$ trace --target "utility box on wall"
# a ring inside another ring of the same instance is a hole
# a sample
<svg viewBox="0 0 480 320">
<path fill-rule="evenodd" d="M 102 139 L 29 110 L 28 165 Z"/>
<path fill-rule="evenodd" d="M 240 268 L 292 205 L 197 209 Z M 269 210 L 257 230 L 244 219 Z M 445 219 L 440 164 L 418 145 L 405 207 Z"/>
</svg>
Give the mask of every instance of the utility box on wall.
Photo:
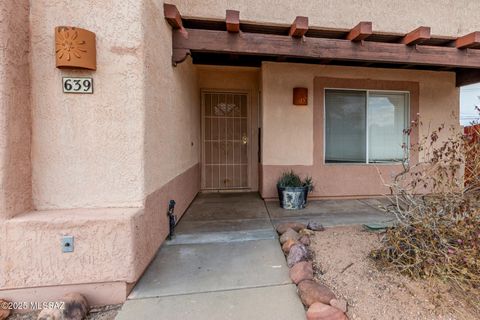
<svg viewBox="0 0 480 320">
<path fill-rule="evenodd" d="M 55 44 L 56 66 L 58 68 L 70 68 L 81 69 L 96 70 L 96 40 L 95 33 L 81 28 L 65 26 L 60 26 L 55 28 Z"/>
</svg>

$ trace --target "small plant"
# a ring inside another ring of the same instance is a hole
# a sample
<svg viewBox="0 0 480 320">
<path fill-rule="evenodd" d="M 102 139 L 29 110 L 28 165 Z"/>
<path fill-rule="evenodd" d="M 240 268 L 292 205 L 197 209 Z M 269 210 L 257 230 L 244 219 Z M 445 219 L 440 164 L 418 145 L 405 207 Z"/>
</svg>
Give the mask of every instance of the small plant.
<svg viewBox="0 0 480 320">
<path fill-rule="evenodd" d="M 293 172 L 295 171 L 291 170 L 290 171 L 284 172 L 277 182 L 277 187 L 283 188 L 292 187 L 308 187 L 310 193 L 314 188 L 313 179 L 309 176 L 307 176 L 303 181 L 298 174 L 297 174 Z"/>
</svg>

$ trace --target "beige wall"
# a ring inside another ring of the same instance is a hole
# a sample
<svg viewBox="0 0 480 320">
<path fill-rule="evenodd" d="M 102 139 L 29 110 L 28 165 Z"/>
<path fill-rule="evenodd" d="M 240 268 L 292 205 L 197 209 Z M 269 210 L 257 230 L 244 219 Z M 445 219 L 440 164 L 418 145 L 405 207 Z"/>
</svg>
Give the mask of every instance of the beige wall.
<svg viewBox="0 0 480 320">
<path fill-rule="evenodd" d="M 104 1 L 100 5 L 98 1 L 36 0 L 31 2 L 30 21 L 31 28 L 32 96 L 33 121 L 32 150 L 34 200 L 36 208 L 43 209 L 89 207 L 141 206 L 144 194 L 143 150 L 144 122 L 144 73 L 142 27 L 142 1 Z M 93 31 L 97 36 L 97 71 L 60 70 L 55 68 L 54 49 L 54 27 L 60 25 L 73 25 Z M 95 94 L 91 95 L 63 94 L 61 83 L 62 76 L 93 76 Z"/>
<path fill-rule="evenodd" d="M 176 67 L 171 66 L 171 49 L 172 37 L 171 28 L 163 18 L 163 1 L 153 0 L 146 0 L 144 8 L 144 32 L 145 54 L 144 78 L 145 86 L 145 194 L 149 194 L 199 162 L 200 150 L 200 97 L 197 81 L 196 68 L 189 59 Z"/>
<path fill-rule="evenodd" d="M 461 35 L 472 32 L 478 29 L 477 14 L 480 10 L 480 2 L 469 0 L 404 0 L 400 1 L 386 0 L 314 0 L 306 1 L 276 0 L 208 0 L 204 1 L 192 0 L 172 0 L 167 2 L 176 4 L 183 16 L 204 17 L 221 19 L 225 18 L 225 9 L 240 10 L 240 20 L 259 22 L 271 22 L 281 24 L 290 24 L 297 15 L 309 16 L 309 25 L 320 27 L 345 28 L 351 28 L 361 21 L 373 21 L 374 30 L 406 33 L 422 25 L 431 26 L 432 34 L 454 36 Z"/>
<path fill-rule="evenodd" d="M 171 64 L 171 27 L 163 20 L 163 2 L 154 0 L 136 1 L 104 2 L 100 5 L 95 1 L 74 2 L 66 1 L 34 1 L 31 8 L 32 43 L 33 156 L 33 181 L 35 206 L 39 209 L 72 208 L 82 207 L 141 206 L 145 196 L 151 193 L 197 163 L 199 159 L 199 98 L 194 66 L 187 62 L 174 69 Z M 53 52 L 53 28 L 58 25 L 74 25 L 94 31 L 97 36 L 97 71 L 57 70 L 54 65 Z M 95 93 L 91 95 L 70 95 L 62 93 L 61 76 L 90 76 L 94 78 Z M 93 13 L 96 19 L 90 19 Z"/>
<path fill-rule="evenodd" d="M 258 124 L 259 126 L 258 112 L 260 72 L 260 68 L 240 67 L 201 66 L 198 66 L 198 81 L 200 89 L 227 90 L 237 90 L 249 92 L 250 114 L 250 124 L 249 143 L 251 143 L 249 158 L 249 186 L 251 190 L 258 191 Z"/>
<path fill-rule="evenodd" d="M 24 0 L 20 1 L 1 1 L 0 6 L 0 134 L 0 221 L 15 215 L 31 208 L 32 204 L 30 146 L 31 134 L 29 65 L 28 64 L 29 38 L 29 26 L 28 21 L 29 1 Z"/>
<path fill-rule="evenodd" d="M 86 293 L 91 303 L 119 303 L 125 299 L 128 287 L 138 279 L 168 234 L 167 208 L 169 199 L 177 200 L 175 212 L 180 218 L 198 191 L 200 179 L 199 158 L 200 115 L 196 68 L 190 60 L 175 68 L 171 64 L 171 28 L 164 20 L 162 2 L 150 0 L 138 1 L 32 1 L 29 19 L 28 2 L 1 6 L 2 29 L 0 35 L 8 34 L 9 47 L 16 50 L 5 50 L 2 42 L 2 52 L 8 59 L 8 70 L 0 63 L 2 116 L 10 117 L 2 120 L 1 136 L 6 142 L 0 146 L 9 161 L 3 172 L 4 156 L 2 152 L 2 183 L 8 183 L 8 193 L 18 206 L 15 212 L 23 213 L 9 219 L 0 225 L 0 296 L 23 301 L 30 296 L 56 298 L 70 286 Z M 55 68 L 54 26 L 70 25 L 89 29 L 97 34 L 97 71 L 62 70 Z M 62 93 L 61 76 L 92 76 L 95 86 L 93 95 L 71 95 Z M 75 236 L 75 249 L 73 254 L 62 253 L 60 243 L 62 235 Z M 32 128 L 32 169 L 22 167 L 24 163 L 30 165 L 30 128 Z M 13 17 L 8 29 L 4 29 L 3 16 Z M 29 93 L 28 58 L 31 62 L 31 89 Z M 32 212 L 30 188 L 33 182 L 34 207 Z M 29 119 L 29 100 L 32 104 L 32 125 Z M 2 204 L 0 218 L 12 212 L 5 211 Z M 11 183 L 12 178 L 16 179 L 21 188 Z M 31 31 L 31 42 L 27 39 L 29 27 Z M 124 288 L 122 293 L 111 291 Z M 14 81 L 7 88 L 7 80 Z"/>
<path fill-rule="evenodd" d="M 444 123 L 460 129 L 458 118 L 459 110 L 459 90 L 455 86 L 455 74 L 450 72 L 436 72 L 405 70 L 312 65 L 264 62 L 262 66 L 263 152 L 263 178 L 262 193 L 266 198 L 275 197 L 275 182 L 282 171 L 292 166 L 303 174 L 315 174 L 314 164 L 323 163 L 323 159 L 315 158 L 314 149 L 323 137 L 314 132 L 314 108 L 323 108 L 323 101 L 315 101 L 314 77 L 326 77 L 352 79 L 366 79 L 417 82 L 419 87 L 419 112 L 424 124 L 420 131 L 420 137 L 428 133 L 428 129 Z M 358 166 L 348 165 L 323 165 L 329 171 L 323 171 L 326 175 L 317 174 L 317 183 L 319 187 L 313 196 L 358 196 L 379 195 L 384 191 L 376 168 L 371 165 Z M 292 89 L 297 86 L 306 86 L 309 91 L 309 102 L 307 106 L 293 106 L 292 101 Z M 388 179 L 393 171 L 383 167 L 384 178 Z"/>
</svg>

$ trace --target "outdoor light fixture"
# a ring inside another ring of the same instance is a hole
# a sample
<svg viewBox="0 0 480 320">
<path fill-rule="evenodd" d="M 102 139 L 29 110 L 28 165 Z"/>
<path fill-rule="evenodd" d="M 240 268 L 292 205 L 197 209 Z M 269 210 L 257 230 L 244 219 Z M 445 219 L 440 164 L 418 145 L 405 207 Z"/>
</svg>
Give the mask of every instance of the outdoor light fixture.
<svg viewBox="0 0 480 320">
<path fill-rule="evenodd" d="M 293 89 L 293 104 L 301 106 L 308 105 L 308 88 L 298 87 L 297 87 Z"/>
<path fill-rule="evenodd" d="M 56 67 L 59 68 L 66 68 L 83 69 L 96 70 L 96 40 L 95 33 L 81 28 L 66 26 L 59 26 L 55 28 L 55 45 Z"/>
</svg>

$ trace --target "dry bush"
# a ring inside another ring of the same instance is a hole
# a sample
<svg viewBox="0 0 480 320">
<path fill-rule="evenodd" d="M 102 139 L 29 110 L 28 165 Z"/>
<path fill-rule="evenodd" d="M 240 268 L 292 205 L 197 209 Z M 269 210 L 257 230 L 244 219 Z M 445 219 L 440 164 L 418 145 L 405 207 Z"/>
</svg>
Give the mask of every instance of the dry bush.
<svg viewBox="0 0 480 320">
<path fill-rule="evenodd" d="M 391 193 L 387 198 L 389 203 L 383 207 L 385 211 L 397 218 L 393 227 L 389 228 L 382 239 L 382 247 L 371 254 L 383 267 L 390 267 L 410 276 L 420 278 L 440 278 L 466 294 L 475 309 L 480 310 L 478 295 L 480 291 L 480 212 L 479 208 L 480 192 L 479 170 L 480 166 L 480 140 L 458 132 L 456 128 L 447 129 L 443 125 L 431 131 L 415 145 L 404 146 L 406 160 L 411 152 L 423 154 L 422 160 L 417 163 L 404 162 L 402 172 L 395 176 L 389 186 Z M 413 127 L 405 131 L 405 135 L 410 135 L 414 127 L 422 127 L 421 121 L 415 121 Z M 439 139 L 440 134 L 446 134 L 447 139 Z M 464 181 L 463 172 L 467 173 L 468 181 Z"/>
</svg>

